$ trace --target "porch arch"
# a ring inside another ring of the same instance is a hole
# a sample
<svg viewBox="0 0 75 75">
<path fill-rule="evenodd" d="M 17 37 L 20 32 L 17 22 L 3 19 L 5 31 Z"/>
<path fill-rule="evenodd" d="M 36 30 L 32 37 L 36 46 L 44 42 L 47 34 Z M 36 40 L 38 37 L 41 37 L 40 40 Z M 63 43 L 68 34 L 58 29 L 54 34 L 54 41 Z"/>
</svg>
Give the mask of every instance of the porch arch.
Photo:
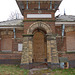
<svg viewBox="0 0 75 75">
<path fill-rule="evenodd" d="M 52 34 L 52 32 L 51 27 L 47 24 L 43 22 L 36 22 L 32 24 L 31 24 L 27 31 L 27 34 L 32 34 L 35 29 L 37 28 L 41 28 L 46 29 L 44 30 L 48 33 L 46 34 Z"/>
</svg>

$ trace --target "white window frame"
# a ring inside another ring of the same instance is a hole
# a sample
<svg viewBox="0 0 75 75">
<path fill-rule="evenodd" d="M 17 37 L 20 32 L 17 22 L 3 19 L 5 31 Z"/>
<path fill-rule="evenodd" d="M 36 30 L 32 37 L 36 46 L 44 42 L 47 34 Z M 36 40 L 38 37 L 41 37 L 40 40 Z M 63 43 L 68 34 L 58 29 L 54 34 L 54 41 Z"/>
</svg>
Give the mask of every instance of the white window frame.
<svg viewBox="0 0 75 75">
<path fill-rule="evenodd" d="M 22 43 L 18 43 L 18 51 L 22 51 L 23 45 Z"/>
</svg>

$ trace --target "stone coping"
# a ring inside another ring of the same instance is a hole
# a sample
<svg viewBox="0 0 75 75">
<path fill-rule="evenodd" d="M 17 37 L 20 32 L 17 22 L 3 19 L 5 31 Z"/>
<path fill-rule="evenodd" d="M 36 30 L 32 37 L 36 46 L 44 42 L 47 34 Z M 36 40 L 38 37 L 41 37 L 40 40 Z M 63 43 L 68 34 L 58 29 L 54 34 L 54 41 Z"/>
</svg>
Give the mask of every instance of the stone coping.
<svg viewBox="0 0 75 75">
<path fill-rule="evenodd" d="M 23 22 L 35 22 L 39 21 L 46 22 L 55 22 L 57 20 L 53 20 L 41 19 L 37 20 L 39 19 L 34 19 L 30 20 L 23 20 Z"/>
<path fill-rule="evenodd" d="M 24 34 L 21 36 L 26 37 L 33 37 L 33 34 Z"/>
</svg>

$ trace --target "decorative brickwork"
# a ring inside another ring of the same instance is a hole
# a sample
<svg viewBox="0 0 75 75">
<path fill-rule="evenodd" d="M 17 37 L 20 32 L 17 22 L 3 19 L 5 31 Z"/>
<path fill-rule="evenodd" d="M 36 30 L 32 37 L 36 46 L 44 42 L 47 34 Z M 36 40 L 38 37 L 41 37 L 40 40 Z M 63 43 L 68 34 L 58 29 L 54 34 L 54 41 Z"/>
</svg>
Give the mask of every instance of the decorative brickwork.
<svg viewBox="0 0 75 75">
<path fill-rule="evenodd" d="M 70 32 L 75 31 L 75 27 L 71 26 L 67 27 L 66 26 L 65 32 Z"/>
<path fill-rule="evenodd" d="M 31 25 L 30 26 L 27 31 L 27 34 L 32 34 L 33 31 L 37 28 L 44 28 L 47 33 L 48 34 L 52 34 L 52 30 L 50 26 L 47 24 L 43 22 L 36 22 Z"/>
<path fill-rule="evenodd" d="M 27 31 L 27 35 L 22 35 L 24 36 L 23 39 L 23 49 L 21 61 L 21 65 L 26 64 L 33 63 L 32 59 L 33 61 L 33 38 L 34 34 L 33 36 L 33 31 L 38 28 L 44 28 L 47 33 L 46 35 L 47 39 L 47 62 L 55 63 L 59 63 L 58 58 L 57 48 L 56 43 L 56 35 L 55 37 L 52 33 L 52 29 L 51 31 L 50 25 L 47 24 L 42 22 L 36 22 L 32 24 L 31 24 L 28 30 Z"/>
</svg>

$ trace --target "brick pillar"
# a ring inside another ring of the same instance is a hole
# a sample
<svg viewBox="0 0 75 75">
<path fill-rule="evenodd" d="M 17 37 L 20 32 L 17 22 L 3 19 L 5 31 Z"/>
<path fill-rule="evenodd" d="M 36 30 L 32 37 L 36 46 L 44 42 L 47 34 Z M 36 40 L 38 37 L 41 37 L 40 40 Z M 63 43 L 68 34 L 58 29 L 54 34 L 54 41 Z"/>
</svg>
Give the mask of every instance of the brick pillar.
<svg viewBox="0 0 75 75">
<path fill-rule="evenodd" d="M 23 49 L 21 61 L 21 64 L 28 64 L 29 62 L 29 55 L 28 42 L 28 37 L 23 37 Z"/>
<path fill-rule="evenodd" d="M 50 68 L 55 69 L 55 68 L 59 68 L 59 62 L 57 49 L 56 38 L 56 36 L 51 35 L 47 35 L 47 62 L 50 62 L 51 63 Z"/>
<path fill-rule="evenodd" d="M 58 59 L 58 55 L 56 42 L 56 37 L 52 35 L 47 35 L 47 62 L 55 63 L 59 63 Z"/>
<path fill-rule="evenodd" d="M 51 36 L 47 36 L 47 62 L 51 62 L 51 49 L 50 41 L 49 37 Z"/>
<path fill-rule="evenodd" d="M 32 35 L 24 35 L 23 38 L 23 48 L 21 60 L 21 68 L 29 69 L 29 64 L 32 63 Z"/>
<path fill-rule="evenodd" d="M 56 39 L 52 39 L 54 40 L 51 40 L 51 51 L 52 55 L 51 53 L 52 59 L 52 63 L 59 63 L 58 56 L 57 47 L 56 43 Z"/>
<path fill-rule="evenodd" d="M 32 43 L 32 39 L 34 38 L 30 37 L 29 38 L 29 63 L 32 63 L 33 56 L 33 52 Z"/>
</svg>

